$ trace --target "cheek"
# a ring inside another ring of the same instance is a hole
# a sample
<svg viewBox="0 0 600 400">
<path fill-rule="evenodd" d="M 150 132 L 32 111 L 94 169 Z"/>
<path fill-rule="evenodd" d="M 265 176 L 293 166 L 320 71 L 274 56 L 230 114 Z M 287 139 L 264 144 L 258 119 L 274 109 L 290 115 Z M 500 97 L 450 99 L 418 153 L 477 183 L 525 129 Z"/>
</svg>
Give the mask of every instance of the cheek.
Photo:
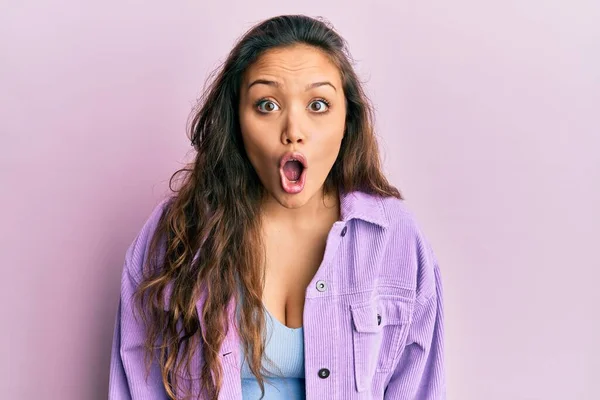
<svg viewBox="0 0 600 400">
<path fill-rule="evenodd" d="M 339 152 L 341 146 L 341 142 L 343 137 L 343 125 L 339 126 L 334 127 L 330 128 L 325 134 L 320 137 L 319 143 L 315 143 L 316 145 L 315 147 L 319 150 L 322 160 L 328 164 L 333 164 Z"/>
<path fill-rule="evenodd" d="M 264 163 L 264 159 L 266 155 L 264 149 L 259 141 L 257 141 L 256 137 L 252 135 L 247 134 L 243 135 L 244 139 L 244 146 L 249 159 L 255 168 L 259 168 Z"/>
<path fill-rule="evenodd" d="M 273 151 L 272 144 L 268 141 L 266 136 L 263 131 L 254 127 L 247 129 L 250 127 L 242 128 L 242 136 L 244 147 L 249 158 L 255 169 L 259 170 L 269 165 L 270 161 L 273 156 Z"/>
<path fill-rule="evenodd" d="M 251 118 L 242 114 L 240 117 L 240 123 L 241 135 L 243 142 L 245 148 L 249 155 L 249 156 L 253 153 L 255 153 L 260 146 L 259 141 L 259 137 L 257 133 L 260 129 L 257 125 L 255 121 Z"/>
</svg>

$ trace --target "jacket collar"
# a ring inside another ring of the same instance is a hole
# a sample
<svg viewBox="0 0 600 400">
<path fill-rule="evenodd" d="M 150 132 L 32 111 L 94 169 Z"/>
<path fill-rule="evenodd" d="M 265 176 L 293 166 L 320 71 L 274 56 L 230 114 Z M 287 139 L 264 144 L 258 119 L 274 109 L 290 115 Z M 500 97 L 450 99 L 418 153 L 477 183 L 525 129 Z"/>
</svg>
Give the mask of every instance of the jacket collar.
<svg viewBox="0 0 600 400">
<path fill-rule="evenodd" d="M 344 192 L 340 190 L 340 204 L 341 220 L 346 222 L 352 219 L 360 219 L 379 226 L 385 228 L 389 227 L 389 220 L 384 208 L 383 202 L 380 196 L 372 195 L 359 191 Z"/>
</svg>

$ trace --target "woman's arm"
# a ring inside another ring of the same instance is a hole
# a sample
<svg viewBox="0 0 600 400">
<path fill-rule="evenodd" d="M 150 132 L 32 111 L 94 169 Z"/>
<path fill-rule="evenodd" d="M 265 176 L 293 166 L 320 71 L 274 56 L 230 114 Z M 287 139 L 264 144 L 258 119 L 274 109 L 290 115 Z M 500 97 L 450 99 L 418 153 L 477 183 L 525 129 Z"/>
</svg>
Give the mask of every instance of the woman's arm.
<svg viewBox="0 0 600 400">
<path fill-rule="evenodd" d="M 153 363 L 146 380 L 146 371 L 144 363 L 144 352 L 145 330 L 141 320 L 133 315 L 133 305 L 132 296 L 137 284 L 128 272 L 126 263 L 123 274 L 121 293 L 115 325 L 111 358 L 109 386 L 109 400 L 160 399 L 167 399 L 158 365 Z"/>
<path fill-rule="evenodd" d="M 147 378 L 144 358 L 146 333 L 144 324 L 136 311 L 134 316 L 134 308 L 133 295 L 139 283 L 137 276 L 141 276 L 142 268 L 147 248 L 164 203 L 161 203 L 154 211 L 134 241 L 127 250 L 122 274 L 120 299 L 115 323 L 110 367 L 109 390 L 109 400 L 163 399 L 168 399 L 163 385 L 159 366 L 153 361 Z"/>
<path fill-rule="evenodd" d="M 412 323 L 410 327 L 405 347 L 395 370 L 385 391 L 384 400 L 391 400 L 408 399 L 415 400 L 441 400 L 446 399 L 444 360 L 443 324 L 442 286 L 439 268 L 433 257 L 434 263 L 433 268 L 432 290 L 422 299 L 417 298 Z"/>
</svg>

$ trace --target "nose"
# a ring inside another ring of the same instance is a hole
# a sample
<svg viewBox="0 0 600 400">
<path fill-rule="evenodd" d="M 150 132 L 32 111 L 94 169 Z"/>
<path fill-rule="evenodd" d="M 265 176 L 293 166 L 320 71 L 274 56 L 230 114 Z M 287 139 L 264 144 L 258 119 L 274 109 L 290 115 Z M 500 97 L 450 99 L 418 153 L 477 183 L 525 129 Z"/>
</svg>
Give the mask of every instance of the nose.
<svg viewBox="0 0 600 400">
<path fill-rule="evenodd" d="M 284 125 L 281 137 L 281 140 L 284 145 L 304 143 L 306 139 L 302 129 L 302 124 L 299 115 L 295 115 L 291 111 L 288 115 Z"/>
</svg>

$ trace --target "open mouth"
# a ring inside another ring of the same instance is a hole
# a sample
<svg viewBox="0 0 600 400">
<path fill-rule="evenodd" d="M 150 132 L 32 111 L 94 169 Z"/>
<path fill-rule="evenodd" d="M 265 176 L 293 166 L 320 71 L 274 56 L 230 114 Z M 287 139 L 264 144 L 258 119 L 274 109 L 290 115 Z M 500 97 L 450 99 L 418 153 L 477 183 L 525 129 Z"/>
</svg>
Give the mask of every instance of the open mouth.
<svg viewBox="0 0 600 400">
<path fill-rule="evenodd" d="M 303 189 L 305 182 L 307 163 L 305 156 L 301 153 L 297 152 L 288 152 L 280 159 L 280 172 L 282 189 L 286 192 L 292 194 L 299 193 Z"/>
<path fill-rule="evenodd" d="M 283 172 L 285 176 L 289 181 L 294 182 L 298 181 L 304 169 L 304 167 L 300 161 L 296 160 L 290 160 L 285 163 L 283 167 Z"/>
</svg>

